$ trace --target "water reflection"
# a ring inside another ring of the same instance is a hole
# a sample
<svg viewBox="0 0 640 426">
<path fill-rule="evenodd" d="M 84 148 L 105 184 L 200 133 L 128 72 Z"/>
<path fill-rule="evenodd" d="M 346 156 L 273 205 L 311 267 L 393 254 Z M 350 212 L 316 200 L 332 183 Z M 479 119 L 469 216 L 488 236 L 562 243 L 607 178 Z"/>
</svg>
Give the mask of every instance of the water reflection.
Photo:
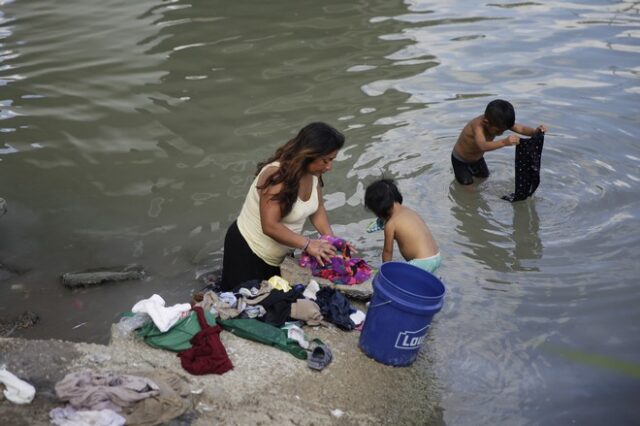
<svg viewBox="0 0 640 426">
<path fill-rule="evenodd" d="M 38 275 L 25 279 L 29 289 L 59 292 L 64 301 L 54 305 L 43 299 L 32 306 L 45 316 L 60 318 L 55 323 L 44 321 L 32 331 L 43 336 L 105 341 L 112 313 L 130 308 L 131 302 L 148 295 L 143 287 L 115 285 L 106 290 L 103 302 L 110 312 L 98 309 L 90 326 L 71 328 L 65 322 L 86 319 L 87 311 L 68 311 L 70 296 L 58 289 L 58 275 L 67 271 L 137 261 L 149 270 L 149 284 L 169 302 L 181 300 L 193 287 L 194 269 L 218 263 L 226 225 L 237 215 L 256 164 L 303 124 L 316 119 L 352 127 L 348 138 L 354 159 L 359 155 L 358 142 L 381 132 L 371 124 L 382 117 L 393 116 L 409 95 L 395 92 L 370 99 L 360 87 L 375 78 L 402 78 L 427 66 L 396 67 L 389 55 L 411 42 L 380 40 L 381 34 L 400 31 L 404 24 L 392 21 L 372 25 L 368 20 L 379 15 L 394 16 L 407 10 L 402 2 L 373 1 L 364 8 L 339 3 L 256 4 L 249 15 L 245 6 L 221 2 L 194 3 L 184 0 L 127 2 L 118 0 L 109 4 L 73 1 L 56 6 L 16 1 L 0 12 L 0 40 L 4 46 L 0 61 L 5 74 L 24 74 L 28 78 L 7 83 L 4 101 L 0 101 L 0 130 L 17 129 L 0 142 L 0 181 L 25 183 L 5 186 L 0 194 L 12 208 L 0 221 L 0 261 L 15 258 L 20 265 L 38 262 Z M 344 155 L 328 180 L 327 195 L 337 200 L 335 210 L 344 210 L 345 194 L 353 194 L 358 178 L 341 179 L 352 167 L 352 158 Z M 350 213 L 332 213 L 332 220 L 346 222 Z M 11 302 L 8 287 L 0 287 L 0 299 Z M 358 65 L 372 66 L 368 71 L 353 72 Z M 91 298 L 83 293 L 74 297 Z"/>
<path fill-rule="evenodd" d="M 463 247 L 462 254 L 485 266 L 489 270 L 504 272 L 537 271 L 538 267 L 528 261 L 541 259 L 543 246 L 539 233 L 540 226 L 535 204 L 535 200 L 531 199 L 513 204 L 513 213 L 510 226 L 507 225 L 508 211 L 503 208 L 510 205 L 500 199 L 488 200 L 494 195 L 483 190 L 483 183 L 471 186 L 462 186 L 452 181 L 449 188 L 449 198 L 452 202 L 451 209 L 452 216 L 457 220 L 455 243 Z"/>
<path fill-rule="evenodd" d="M 533 260 L 542 258 L 543 244 L 539 235 L 540 227 L 540 222 L 536 207 L 536 199 L 530 199 L 519 202 L 513 203 L 513 213 L 512 238 L 515 246 L 513 256 L 514 263 L 511 268 L 515 271 L 539 271 L 538 266 L 527 266 L 525 260 Z"/>
</svg>

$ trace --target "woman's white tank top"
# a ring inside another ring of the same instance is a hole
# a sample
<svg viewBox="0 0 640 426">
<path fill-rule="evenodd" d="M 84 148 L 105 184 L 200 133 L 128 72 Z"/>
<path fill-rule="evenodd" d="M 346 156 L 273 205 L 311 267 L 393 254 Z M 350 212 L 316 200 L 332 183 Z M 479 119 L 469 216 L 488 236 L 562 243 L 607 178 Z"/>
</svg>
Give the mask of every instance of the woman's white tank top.
<svg viewBox="0 0 640 426">
<path fill-rule="evenodd" d="M 281 244 L 263 233 L 261 224 L 260 211 L 260 198 L 257 186 L 260 177 L 266 168 L 273 166 L 279 167 L 280 163 L 276 161 L 263 167 L 252 183 L 246 197 L 240 213 L 237 219 L 237 224 L 240 232 L 253 252 L 268 264 L 272 266 L 280 266 L 286 255 L 290 252 L 291 248 Z M 305 222 L 308 217 L 317 211 L 319 205 L 317 188 L 318 178 L 313 176 L 311 197 L 306 201 L 297 198 L 288 215 L 281 219 L 281 223 L 295 233 L 301 234 Z"/>
</svg>

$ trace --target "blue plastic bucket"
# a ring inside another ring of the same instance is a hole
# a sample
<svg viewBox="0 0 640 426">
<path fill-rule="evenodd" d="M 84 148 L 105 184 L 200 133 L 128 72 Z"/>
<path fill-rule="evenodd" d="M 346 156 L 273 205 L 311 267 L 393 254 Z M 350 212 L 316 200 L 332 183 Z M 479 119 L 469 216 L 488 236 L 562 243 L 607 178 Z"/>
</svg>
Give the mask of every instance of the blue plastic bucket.
<svg viewBox="0 0 640 426">
<path fill-rule="evenodd" d="M 407 366 L 414 362 L 425 338 L 433 317 L 442 308 L 445 288 L 442 282 L 432 274 L 411 264 L 400 262 L 388 262 L 383 264 L 373 280 L 373 294 L 359 341 L 359 346 L 364 353 L 379 362 L 395 366 Z"/>
</svg>

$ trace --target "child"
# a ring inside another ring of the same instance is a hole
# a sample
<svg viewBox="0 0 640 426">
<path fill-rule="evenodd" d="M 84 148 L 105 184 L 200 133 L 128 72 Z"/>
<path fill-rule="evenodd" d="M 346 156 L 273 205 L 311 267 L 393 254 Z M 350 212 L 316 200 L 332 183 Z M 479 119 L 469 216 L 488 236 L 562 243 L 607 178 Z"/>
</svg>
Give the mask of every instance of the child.
<svg viewBox="0 0 640 426">
<path fill-rule="evenodd" d="M 406 261 L 431 273 L 435 273 L 441 263 L 441 256 L 437 245 L 427 225 L 416 211 L 402 205 L 403 198 L 393 180 L 389 179 L 382 179 L 374 182 L 367 187 L 365 194 L 365 206 L 384 222 L 384 246 L 382 254 L 383 263 L 392 260 L 394 240 L 397 241 L 400 252 Z"/>
<path fill-rule="evenodd" d="M 545 126 L 541 125 L 536 129 L 515 123 L 515 114 L 513 106 L 507 101 L 498 99 L 492 101 L 487 105 L 484 114 L 473 119 L 464 127 L 452 151 L 451 159 L 456 180 L 463 185 L 470 185 L 473 181 L 473 176 L 484 178 L 489 177 L 489 171 L 483 156 L 485 152 L 508 146 L 519 144 L 519 137 L 515 135 L 510 135 L 506 138 L 494 141 L 495 137 L 500 136 L 504 131 L 509 130 L 525 136 L 531 136 L 537 131 L 546 132 Z"/>
</svg>

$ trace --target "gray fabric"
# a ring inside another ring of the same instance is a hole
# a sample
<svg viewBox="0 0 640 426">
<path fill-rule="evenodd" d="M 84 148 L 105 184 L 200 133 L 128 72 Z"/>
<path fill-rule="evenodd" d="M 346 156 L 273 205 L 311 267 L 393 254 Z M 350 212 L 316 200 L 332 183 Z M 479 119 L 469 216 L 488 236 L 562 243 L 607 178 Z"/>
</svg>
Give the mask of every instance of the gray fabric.
<svg viewBox="0 0 640 426">
<path fill-rule="evenodd" d="M 164 424 L 181 415 L 189 408 L 190 404 L 187 398 L 190 393 L 187 383 L 181 378 L 175 374 L 166 371 L 157 370 L 146 373 L 140 372 L 134 374 L 142 376 L 146 376 L 159 386 L 159 394 L 145 399 L 124 410 L 127 425 L 150 426 Z"/>
<path fill-rule="evenodd" d="M 320 325 L 323 321 L 323 315 L 321 314 L 320 307 L 314 302 L 310 300 L 306 299 L 298 299 L 296 302 L 292 303 L 290 317 L 296 319 L 305 321 L 309 325 Z"/>
<path fill-rule="evenodd" d="M 260 287 L 255 295 L 254 294 L 251 298 L 244 296 L 242 298 L 247 305 L 256 305 L 263 301 L 263 300 L 269 296 L 272 290 L 271 285 L 265 280 L 263 280 Z"/>
<path fill-rule="evenodd" d="M 220 299 L 216 293 L 212 291 L 207 291 L 203 296 L 203 300 L 195 305 L 201 307 L 206 312 L 211 312 L 211 307 L 216 311 L 220 318 L 224 320 L 237 317 L 241 312 L 241 310 L 232 307 L 227 303 Z"/>
<path fill-rule="evenodd" d="M 119 375 L 111 373 L 97 373 L 90 371 L 69 374 L 55 385 L 55 390 L 59 400 L 68 401 L 74 409 L 95 410 L 109 409 L 118 412 L 136 402 L 159 394 L 159 388 L 154 382 L 146 378 L 128 375 Z"/>
<path fill-rule="evenodd" d="M 219 295 L 212 291 L 208 291 L 203 294 L 202 301 L 196 303 L 196 306 L 202 307 L 205 312 L 211 312 L 212 307 L 214 309 L 221 319 L 225 320 L 238 317 L 248 305 L 253 306 L 257 305 L 269 296 L 272 290 L 270 284 L 266 281 L 262 281 L 260 287 L 252 297 L 248 297 L 243 294 L 237 298 L 237 304 L 235 308 L 231 306 L 220 298 Z"/>
</svg>

